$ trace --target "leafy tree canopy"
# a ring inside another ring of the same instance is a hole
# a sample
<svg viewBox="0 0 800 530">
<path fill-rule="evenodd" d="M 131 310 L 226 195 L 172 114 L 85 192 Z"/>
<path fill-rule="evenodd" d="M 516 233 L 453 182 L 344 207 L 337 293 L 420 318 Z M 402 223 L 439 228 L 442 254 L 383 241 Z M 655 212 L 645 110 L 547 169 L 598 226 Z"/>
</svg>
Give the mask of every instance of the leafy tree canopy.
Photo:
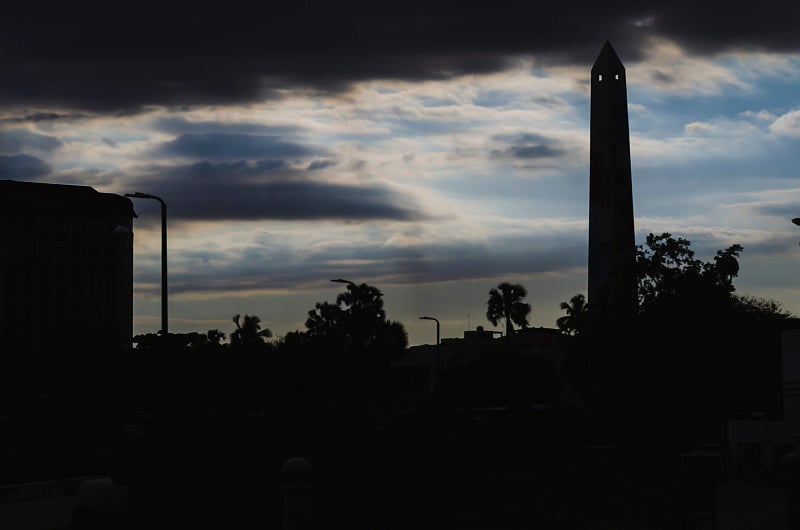
<svg viewBox="0 0 800 530">
<path fill-rule="evenodd" d="M 309 311 L 305 324 L 307 339 L 314 344 L 330 349 L 337 349 L 349 351 L 362 351 L 374 348 L 392 352 L 391 356 L 398 356 L 407 345 L 407 334 L 402 323 L 388 320 L 383 305 L 383 293 L 377 288 L 364 283 L 358 285 L 353 283 L 347 285 L 346 290 L 337 296 L 335 303 L 323 302 L 316 303 L 315 308 Z"/>
<path fill-rule="evenodd" d="M 735 244 L 717 252 L 712 261 L 704 262 L 695 258 L 689 241 L 683 238 L 673 238 L 669 232 L 657 236 L 651 233 L 647 236 L 645 244 L 637 246 L 636 255 L 638 299 L 640 315 L 655 318 L 687 316 L 692 317 L 699 314 L 713 314 L 734 309 L 735 301 L 733 279 L 739 274 L 738 258 L 743 249 L 741 245 Z"/>
</svg>

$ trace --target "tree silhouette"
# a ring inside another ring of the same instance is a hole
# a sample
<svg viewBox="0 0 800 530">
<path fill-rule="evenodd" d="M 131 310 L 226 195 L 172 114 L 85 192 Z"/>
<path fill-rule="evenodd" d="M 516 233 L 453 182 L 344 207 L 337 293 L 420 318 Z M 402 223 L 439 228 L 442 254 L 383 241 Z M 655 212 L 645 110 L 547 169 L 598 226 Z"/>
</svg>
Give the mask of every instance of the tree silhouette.
<svg viewBox="0 0 800 530">
<path fill-rule="evenodd" d="M 307 330 L 306 334 L 309 340 L 319 343 L 323 343 L 331 345 L 339 344 L 344 338 L 344 331 L 341 326 L 343 317 L 343 312 L 338 304 L 332 304 L 328 302 L 317 302 L 314 309 L 309 311 L 305 324 Z"/>
<path fill-rule="evenodd" d="M 737 276 L 739 267 L 737 258 L 743 249 L 738 243 L 717 252 L 713 260 L 705 263 L 695 258 L 689 241 L 683 238 L 674 239 L 668 232 L 657 236 L 651 233 L 647 236 L 645 244 L 638 246 L 636 250 L 639 311 L 640 315 L 652 320 L 675 319 L 694 320 L 702 316 L 706 321 L 709 316 L 722 317 L 734 310 L 736 301 L 733 279 Z"/>
<path fill-rule="evenodd" d="M 506 282 L 502 282 L 497 287 L 490 290 L 486 317 L 495 327 L 500 321 L 504 321 L 506 330 L 506 336 L 509 341 L 514 330 L 513 325 L 515 324 L 524 329 L 529 326 L 528 317 L 531 311 L 531 305 L 522 300 L 528 295 L 526 289 L 520 284 L 513 284 Z"/>
<path fill-rule="evenodd" d="M 790 312 L 784 310 L 781 303 L 773 299 L 757 297 L 746 295 L 736 296 L 734 306 L 735 310 L 739 315 L 748 317 L 753 321 L 783 321 L 791 319 L 796 317 Z"/>
<path fill-rule="evenodd" d="M 667 422 L 671 422 L 674 440 L 720 435 L 734 410 L 760 410 L 777 415 L 782 402 L 779 382 L 781 361 L 780 339 L 782 330 L 797 326 L 798 322 L 775 301 L 738 295 L 733 282 L 739 271 L 738 258 L 744 247 L 735 244 L 717 252 L 710 261 L 697 260 L 688 240 L 665 233 L 655 235 L 651 233 L 636 251 L 639 310 L 638 320 L 625 337 L 611 336 L 602 362 L 595 358 L 592 363 L 592 377 L 603 384 L 602 394 L 614 398 L 608 400 L 607 411 L 617 410 L 637 420 L 626 424 L 633 430 L 659 429 Z M 653 369 L 653 360 L 660 360 L 657 369 Z M 645 427 L 643 421 L 653 422 Z"/>
<path fill-rule="evenodd" d="M 337 347 L 350 351 L 364 351 L 374 347 L 403 349 L 407 344 L 407 335 L 402 324 L 388 320 L 383 305 L 382 293 L 378 288 L 365 284 L 348 284 L 346 290 L 338 295 L 335 303 L 317 302 L 314 309 L 309 311 L 305 325 L 307 329 L 307 336 L 312 342 L 329 347 Z"/>
<path fill-rule="evenodd" d="M 260 320 L 258 316 L 245 314 L 240 323 L 240 315 L 236 314 L 231 318 L 235 324 L 237 329 L 231 333 L 231 344 L 235 346 L 241 347 L 253 345 L 264 344 L 266 338 L 272 337 L 272 331 L 267 328 L 261 329 Z"/>
<path fill-rule="evenodd" d="M 335 303 L 317 302 L 314 309 L 309 311 L 305 325 L 307 330 L 304 335 L 296 334 L 281 344 L 282 348 L 304 349 L 311 352 L 314 363 L 318 389 L 324 389 L 325 399 L 347 403 L 351 410 L 360 410 L 371 400 L 387 400 L 390 389 L 390 370 L 392 362 L 400 358 L 407 345 L 408 340 L 406 331 L 401 323 L 388 320 L 383 305 L 382 292 L 375 287 L 365 284 L 348 284 L 345 291 L 338 295 Z"/>
<path fill-rule="evenodd" d="M 560 308 L 566 311 L 566 315 L 561 317 L 556 320 L 557 327 L 563 332 L 570 335 L 582 335 L 586 333 L 588 329 L 588 321 L 589 317 L 588 306 L 584 294 L 576 294 L 571 298 L 569 302 L 561 302 Z"/>
<path fill-rule="evenodd" d="M 345 292 L 339 294 L 336 299 L 337 305 L 343 310 L 341 321 L 348 335 L 351 349 L 363 349 L 368 348 L 377 340 L 382 328 L 381 324 L 386 321 L 386 314 L 383 305 L 382 292 L 375 287 L 363 283 L 359 285 L 348 284 Z"/>
<path fill-rule="evenodd" d="M 217 329 L 209 329 L 206 334 L 209 342 L 214 345 L 221 345 L 221 343 L 226 337 L 225 333 Z"/>
</svg>

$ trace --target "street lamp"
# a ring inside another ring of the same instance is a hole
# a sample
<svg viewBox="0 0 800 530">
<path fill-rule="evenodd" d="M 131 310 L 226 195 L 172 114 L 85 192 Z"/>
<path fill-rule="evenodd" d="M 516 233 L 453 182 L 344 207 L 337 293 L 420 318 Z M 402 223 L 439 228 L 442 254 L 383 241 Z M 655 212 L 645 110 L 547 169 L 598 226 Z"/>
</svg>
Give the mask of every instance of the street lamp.
<svg viewBox="0 0 800 530">
<path fill-rule="evenodd" d="M 166 204 L 160 197 L 150 194 L 137 192 L 135 193 L 126 193 L 125 197 L 152 199 L 159 201 L 161 208 L 162 238 L 161 260 L 162 264 L 161 278 L 162 284 L 161 303 L 162 335 L 165 339 L 168 335 L 168 314 L 167 283 L 167 221 Z"/>
<path fill-rule="evenodd" d="M 354 288 L 358 286 L 353 282 L 348 280 L 337 278 L 339 279 L 332 279 L 329 281 L 336 283 L 345 283 L 350 285 L 354 287 Z"/>
<path fill-rule="evenodd" d="M 436 322 L 436 348 L 435 371 L 435 376 L 434 395 L 438 386 L 438 381 L 440 374 L 440 323 L 438 319 L 433 317 L 425 316 L 420 316 L 419 319 L 427 320 L 431 320 Z"/>
</svg>

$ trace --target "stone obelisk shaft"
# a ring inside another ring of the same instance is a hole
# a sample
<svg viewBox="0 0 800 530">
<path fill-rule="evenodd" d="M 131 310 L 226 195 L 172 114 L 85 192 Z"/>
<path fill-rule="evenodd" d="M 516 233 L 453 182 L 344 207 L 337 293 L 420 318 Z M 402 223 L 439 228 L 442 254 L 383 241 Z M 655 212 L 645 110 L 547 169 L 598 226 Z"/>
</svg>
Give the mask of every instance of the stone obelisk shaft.
<svg viewBox="0 0 800 530">
<path fill-rule="evenodd" d="M 590 187 L 589 228 L 589 258 L 588 299 L 593 324 L 627 323 L 636 312 L 635 249 L 630 151 L 625 68 L 610 43 L 606 42 L 591 71 Z"/>
</svg>

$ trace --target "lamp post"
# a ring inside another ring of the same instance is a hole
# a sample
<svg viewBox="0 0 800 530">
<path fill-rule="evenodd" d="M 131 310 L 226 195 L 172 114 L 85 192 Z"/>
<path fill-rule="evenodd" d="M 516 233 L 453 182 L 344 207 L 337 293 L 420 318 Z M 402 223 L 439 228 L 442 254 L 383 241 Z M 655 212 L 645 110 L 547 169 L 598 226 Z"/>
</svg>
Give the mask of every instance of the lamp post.
<svg viewBox="0 0 800 530">
<path fill-rule="evenodd" d="M 159 201 L 161 208 L 162 237 L 161 262 L 162 267 L 161 276 L 162 287 L 161 288 L 161 305 L 162 335 L 165 339 L 168 335 L 168 315 L 167 280 L 167 222 L 166 203 L 160 197 L 150 194 L 138 192 L 134 193 L 126 193 L 125 197 L 153 199 Z"/>
<path fill-rule="evenodd" d="M 338 278 L 336 279 L 332 279 L 329 281 L 336 283 L 343 283 L 351 285 L 354 288 L 358 286 L 353 282 L 348 280 Z"/>
<path fill-rule="evenodd" d="M 420 316 L 419 319 L 427 320 L 431 320 L 436 322 L 436 348 L 435 371 L 435 376 L 434 393 L 435 395 L 438 388 L 438 381 L 440 374 L 440 323 L 438 319 L 433 317 L 425 316 Z"/>
</svg>

